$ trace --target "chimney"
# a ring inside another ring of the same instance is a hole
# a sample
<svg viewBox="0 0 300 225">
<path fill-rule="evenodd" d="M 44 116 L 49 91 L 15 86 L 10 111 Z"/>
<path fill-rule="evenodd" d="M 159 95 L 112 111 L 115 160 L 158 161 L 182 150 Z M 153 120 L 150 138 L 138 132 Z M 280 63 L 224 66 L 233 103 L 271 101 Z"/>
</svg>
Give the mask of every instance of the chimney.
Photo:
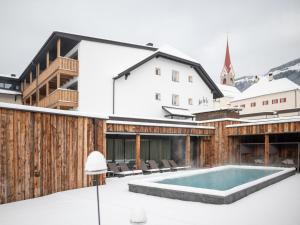
<svg viewBox="0 0 300 225">
<path fill-rule="evenodd" d="M 259 80 L 259 76 L 257 75 L 256 75 L 254 81 L 256 84 Z"/>
<path fill-rule="evenodd" d="M 153 47 L 154 46 L 153 43 L 150 42 L 146 44 L 146 46 Z"/>
<path fill-rule="evenodd" d="M 273 79 L 273 73 L 269 73 L 268 78 L 269 81 L 272 81 Z"/>
</svg>

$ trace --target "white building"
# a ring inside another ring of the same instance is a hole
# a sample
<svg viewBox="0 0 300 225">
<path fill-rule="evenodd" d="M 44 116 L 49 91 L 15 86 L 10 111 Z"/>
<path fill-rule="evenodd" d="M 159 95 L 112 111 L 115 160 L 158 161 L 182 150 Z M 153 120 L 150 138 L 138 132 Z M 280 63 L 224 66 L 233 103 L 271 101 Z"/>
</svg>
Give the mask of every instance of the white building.
<svg viewBox="0 0 300 225">
<path fill-rule="evenodd" d="M 269 77 L 261 77 L 258 81 L 247 89 L 240 95 L 234 98 L 231 102 L 233 107 L 240 107 L 243 109 L 240 113 L 241 117 L 249 118 L 253 119 L 262 118 L 274 117 L 281 116 L 291 116 L 300 115 L 300 89 L 298 85 L 286 78 L 279 79 L 275 80 L 271 74 Z"/>
<path fill-rule="evenodd" d="M 192 112 L 199 110 L 213 108 L 213 99 L 223 95 L 202 67 L 197 61 L 171 47 L 155 48 L 148 45 L 137 45 L 58 32 L 54 32 L 34 59 L 34 66 L 29 65 L 20 77 L 23 88 L 23 100 L 25 104 L 64 109 L 69 108 L 87 112 L 121 115 L 128 116 L 150 117 L 193 118 Z M 63 96 L 74 96 L 69 99 L 59 99 Z M 50 67 L 55 67 L 57 62 L 57 70 Z M 39 81 L 35 82 L 37 76 Z"/>
<path fill-rule="evenodd" d="M 214 102 L 214 110 L 221 109 L 233 108 L 231 101 L 235 98 L 240 96 L 241 94 L 241 93 L 236 87 L 228 85 L 217 84 L 218 88 L 219 88 L 223 95 L 223 97 L 215 99 Z"/>
<path fill-rule="evenodd" d="M 18 79 L 14 74 L 10 75 L 8 75 L 0 74 L 0 102 L 10 103 L 14 103 L 21 104 L 22 101 L 20 89 L 20 85 Z"/>
</svg>

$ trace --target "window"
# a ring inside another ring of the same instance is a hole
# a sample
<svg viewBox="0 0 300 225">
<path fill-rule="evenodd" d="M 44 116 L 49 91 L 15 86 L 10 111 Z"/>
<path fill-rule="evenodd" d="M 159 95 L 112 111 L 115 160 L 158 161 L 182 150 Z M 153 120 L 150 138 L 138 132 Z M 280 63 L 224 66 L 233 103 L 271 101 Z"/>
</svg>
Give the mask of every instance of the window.
<svg viewBox="0 0 300 225">
<path fill-rule="evenodd" d="M 172 81 L 177 82 L 179 82 L 179 72 L 174 70 L 172 72 Z"/>
<path fill-rule="evenodd" d="M 268 100 L 266 100 L 262 102 L 262 105 L 268 105 Z"/>
<path fill-rule="evenodd" d="M 161 75 L 161 71 L 160 68 L 155 68 L 155 75 L 161 76 L 159 75 Z"/>
<path fill-rule="evenodd" d="M 285 103 L 286 102 L 286 98 L 280 98 L 280 103 Z"/>
<path fill-rule="evenodd" d="M 277 104 L 278 103 L 278 99 L 273 99 L 272 102 L 272 104 Z"/>
<path fill-rule="evenodd" d="M 189 75 L 191 76 L 188 76 L 188 82 L 192 83 L 193 81 L 193 76 Z"/>
<path fill-rule="evenodd" d="M 245 108 L 245 104 L 241 104 L 243 105 L 240 105 L 240 108 Z"/>
<path fill-rule="evenodd" d="M 188 99 L 188 104 L 191 105 L 193 105 L 193 99 L 191 98 Z"/>
<path fill-rule="evenodd" d="M 156 100 L 160 101 L 161 99 L 161 94 L 159 93 L 155 93 L 155 100 Z"/>
<path fill-rule="evenodd" d="M 250 105 L 251 107 L 255 107 L 256 106 L 256 102 L 252 102 Z"/>
<path fill-rule="evenodd" d="M 179 95 L 173 94 L 172 97 L 172 105 L 177 106 L 179 106 Z"/>
</svg>

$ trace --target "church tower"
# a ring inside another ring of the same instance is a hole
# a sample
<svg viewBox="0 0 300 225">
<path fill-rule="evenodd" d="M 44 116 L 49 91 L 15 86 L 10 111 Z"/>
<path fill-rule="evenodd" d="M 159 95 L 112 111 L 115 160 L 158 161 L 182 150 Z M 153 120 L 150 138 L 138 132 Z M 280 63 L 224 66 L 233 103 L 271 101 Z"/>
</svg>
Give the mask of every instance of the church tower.
<svg viewBox="0 0 300 225">
<path fill-rule="evenodd" d="M 234 86 L 234 82 L 235 76 L 231 62 L 229 48 L 228 41 L 228 37 L 227 40 L 226 52 L 224 66 L 220 76 L 220 80 L 221 84 L 227 85 Z"/>
</svg>

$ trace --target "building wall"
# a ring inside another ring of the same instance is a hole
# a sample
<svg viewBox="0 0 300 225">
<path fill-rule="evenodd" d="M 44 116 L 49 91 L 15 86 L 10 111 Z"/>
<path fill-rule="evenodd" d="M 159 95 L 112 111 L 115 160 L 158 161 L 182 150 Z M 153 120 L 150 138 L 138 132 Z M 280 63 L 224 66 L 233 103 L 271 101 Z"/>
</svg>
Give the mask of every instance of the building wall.
<svg viewBox="0 0 300 225">
<path fill-rule="evenodd" d="M 297 97 L 297 100 L 295 97 L 297 94 L 299 97 L 299 91 L 295 95 L 295 91 L 287 91 L 289 92 L 284 92 L 278 93 L 252 98 L 232 102 L 232 106 L 238 106 L 245 105 L 245 107 L 240 113 L 241 115 L 246 114 L 263 112 L 290 109 L 295 109 L 295 108 L 300 106 L 300 98 Z M 278 103 L 276 104 L 272 104 L 272 99 L 278 99 Z M 286 102 L 284 102 L 280 103 L 280 98 L 286 98 Z M 255 107 L 251 107 L 251 102 L 256 102 L 256 106 Z M 263 101 L 265 101 L 268 100 L 268 105 L 262 105 Z"/>
<path fill-rule="evenodd" d="M 229 97 L 225 96 L 221 98 L 219 98 L 214 100 L 214 109 L 219 109 L 223 108 L 221 109 L 227 108 L 231 106 L 231 102 L 233 99 L 233 97 Z"/>
<path fill-rule="evenodd" d="M 0 102 L 11 103 L 18 104 L 22 104 L 22 101 L 21 96 L 16 96 L 15 98 L 15 95 L 11 95 L 5 94 L 0 93 Z"/>
<path fill-rule="evenodd" d="M 81 41 L 78 48 L 79 68 L 78 86 L 79 96 L 79 105 L 78 110 L 87 112 L 107 114 L 112 114 L 113 96 L 113 77 L 117 76 L 121 72 L 154 52 L 143 49 L 138 49 L 108 44 L 85 41 Z"/>
<path fill-rule="evenodd" d="M 125 80 L 125 76 L 116 80 L 115 87 L 115 113 L 118 115 L 137 116 L 154 117 L 164 117 L 166 114 L 162 108 L 162 106 L 178 107 L 188 109 L 192 112 L 199 111 L 205 109 L 211 109 L 213 106 L 213 96 L 210 90 L 195 70 L 187 65 L 162 58 L 154 58 L 131 72 L 129 76 Z M 172 106 L 172 95 L 174 94 L 179 95 L 179 106 Z M 179 72 L 179 82 L 172 81 L 172 70 L 175 70 Z M 199 105 L 199 100 L 204 98 L 207 99 L 208 103 Z M 155 93 L 161 93 L 161 100 L 159 101 L 155 99 Z M 157 66 L 161 71 L 161 75 L 155 75 L 155 69 Z M 188 98 L 193 98 L 193 105 L 188 105 Z M 192 83 L 188 81 L 188 76 L 193 76 L 193 81 Z"/>
</svg>

